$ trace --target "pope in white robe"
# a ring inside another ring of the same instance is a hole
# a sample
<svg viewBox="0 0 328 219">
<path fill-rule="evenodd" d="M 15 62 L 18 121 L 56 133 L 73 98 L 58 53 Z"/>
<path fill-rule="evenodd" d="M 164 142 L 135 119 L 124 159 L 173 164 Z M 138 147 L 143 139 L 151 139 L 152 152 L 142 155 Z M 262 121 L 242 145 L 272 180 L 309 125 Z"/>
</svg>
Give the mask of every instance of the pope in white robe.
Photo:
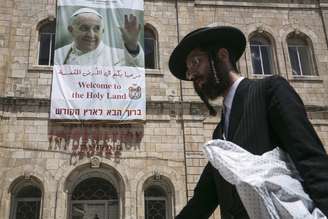
<svg viewBox="0 0 328 219">
<path fill-rule="evenodd" d="M 103 16 L 93 9 L 87 8 L 82 8 L 73 13 L 70 19 L 70 24 L 68 27 L 68 32 L 72 35 L 73 41 L 72 43 L 55 50 L 54 65 L 80 65 L 113 66 L 131 66 L 144 67 L 144 53 L 142 48 L 138 41 L 140 29 L 140 24 L 138 25 L 136 16 L 132 15 L 129 16 L 125 15 L 125 21 L 124 28 L 120 28 L 122 35 L 124 45 L 123 48 L 112 48 L 103 43 L 102 38 L 104 31 Z"/>
</svg>

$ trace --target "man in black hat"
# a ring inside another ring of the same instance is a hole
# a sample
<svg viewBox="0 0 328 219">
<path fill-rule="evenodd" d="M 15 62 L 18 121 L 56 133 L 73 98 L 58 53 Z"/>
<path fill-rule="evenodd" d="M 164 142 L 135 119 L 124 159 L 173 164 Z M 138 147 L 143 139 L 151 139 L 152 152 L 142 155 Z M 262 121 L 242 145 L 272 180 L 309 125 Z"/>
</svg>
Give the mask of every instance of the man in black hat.
<svg viewBox="0 0 328 219">
<path fill-rule="evenodd" d="M 246 42 L 244 34 L 236 28 L 223 26 L 219 27 L 207 27 L 198 29 L 190 33 L 180 42 L 171 55 L 169 62 L 170 71 L 179 79 L 192 81 L 196 92 L 208 107 L 210 114 L 214 115 L 217 113 L 208 100 L 213 100 L 220 96 L 224 97 L 223 106 L 224 110 L 220 121 L 213 133 L 213 139 L 225 139 L 233 142 L 254 154 L 260 155 L 278 146 L 288 153 L 293 161 L 303 180 L 302 184 L 305 190 L 313 200 L 315 204 L 324 214 L 328 216 L 328 157 L 322 144 L 308 118 L 302 101 L 295 91 L 284 78 L 277 76 L 271 76 L 261 80 L 251 80 L 241 77 L 236 68 L 236 63 L 245 50 Z M 220 205 L 221 219 L 242 219 L 249 218 L 234 186 L 225 181 L 214 167 L 209 162 L 203 171 L 194 191 L 194 195 L 176 218 L 181 219 L 204 219 L 209 217 L 217 206 Z"/>
</svg>

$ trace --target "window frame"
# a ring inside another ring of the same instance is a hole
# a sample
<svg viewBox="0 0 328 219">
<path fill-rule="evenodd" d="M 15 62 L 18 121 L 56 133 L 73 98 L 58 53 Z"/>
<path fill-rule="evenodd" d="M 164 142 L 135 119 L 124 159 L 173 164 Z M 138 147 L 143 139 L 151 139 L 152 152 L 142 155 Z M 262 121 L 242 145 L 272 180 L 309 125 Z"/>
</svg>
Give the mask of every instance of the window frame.
<svg viewBox="0 0 328 219">
<path fill-rule="evenodd" d="M 153 51 L 154 55 L 153 54 L 154 67 L 152 68 L 147 68 L 146 63 L 146 43 L 144 43 L 145 55 L 145 69 L 150 70 L 154 70 L 159 69 L 159 48 L 158 35 L 156 30 L 153 26 L 149 24 L 145 24 L 144 29 L 144 42 L 146 39 L 150 39 L 153 40 L 154 44 L 153 43 L 154 53 Z M 153 37 L 154 38 L 146 38 L 146 31 L 148 30 L 150 32 Z"/>
<path fill-rule="evenodd" d="M 173 217 L 174 202 L 173 200 L 174 198 L 172 188 L 173 190 L 171 183 L 167 181 L 167 178 L 163 176 L 159 177 L 165 179 L 159 179 L 149 178 L 144 185 L 143 194 L 143 205 L 144 209 L 143 214 L 145 219 L 147 219 L 146 216 L 146 202 L 149 201 L 164 201 L 165 203 L 165 219 L 169 219 L 169 218 Z M 155 188 L 159 190 L 164 195 L 158 196 L 146 196 L 146 193 L 149 188 Z"/>
<path fill-rule="evenodd" d="M 52 67 L 53 65 L 53 60 L 50 59 L 52 58 L 54 59 L 55 42 L 56 28 L 56 21 L 47 19 L 39 24 L 37 28 L 38 32 L 37 33 L 37 45 L 36 64 L 37 66 L 48 67 Z M 41 37 L 45 35 L 49 35 L 49 49 L 48 60 L 48 64 L 40 64 L 40 59 L 41 41 Z M 53 32 L 42 32 L 42 30 L 44 27 L 45 29 L 47 25 L 49 25 L 49 29 L 54 28 Z"/>
<path fill-rule="evenodd" d="M 107 218 L 110 214 L 108 206 L 112 203 L 116 202 L 117 204 L 117 217 L 120 218 L 121 213 L 121 209 L 120 194 L 114 183 L 110 180 L 97 175 L 93 176 L 92 175 L 87 177 L 76 182 L 74 186 L 71 188 L 71 192 L 68 193 L 68 204 L 69 202 L 68 209 L 68 219 L 72 219 L 73 215 L 73 205 L 76 204 L 81 204 L 84 206 L 86 206 L 90 204 L 104 204 L 105 208 L 105 217 Z M 96 179 L 97 178 L 104 181 L 112 186 L 111 190 L 112 189 L 114 189 L 117 196 L 116 200 L 112 198 L 110 199 L 103 199 L 105 200 L 99 199 L 92 200 L 87 199 L 79 200 L 75 200 L 73 199 L 73 195 L 75 191 L 84 181 L 94 179 L 92 178 Z"/>
<path fill-rule="evenodd" d="M 144 201 L 145 205 L 144 203 L 145 209 L 145 219 L 147 219 L 146 217 L 147 213 L 146 215 L 147 207 L 146 209 L 147 203 L 145 202 L 152 201 L 164 201 L 165 209 L 165 214 L 164 219 L 168 219 L 169 211 L 168 202 L 169 204 L 168 199 L 168 197 L 167 196 L 165 197 L 147 197 L 147 198 L 145 197 Z"/>
<path fill-rule="evenodd" d="M 249 41 L 250 47 L 251 62 L 252 70 L 252 75 L 255 76 L 268 76 L 275 75 L 277 70 L 276 66 L 276 62 L 274 50 L 274 45 L 271 39 L 272 38 L 265 35 L 267 34 L 259 33 L 255 33 L 250 37 Z M 260 58 L 259 62 L 260 60 L 261 73 L 255 73 L 254 63 L 252 53 L 253 48 L 254 49 L 255 49 L 259 52 Z M 263 47 L 269 50 L 267 60 L 270 65 L 269 67 L 270 71 L 267 75 L 265 71 L 264 65 L 265 61 L 263 57 L 262 51 Z M 253 41 L 257 41 L 256 43 Z M 263 43 L 258 43 L 261 42 Z"/>
<path fill-rule="evenodd" d="M 292 32 L 294 33 L 289 34 L 286 39 L 288 56 L 289 64 L 291 71 L 292 76 L 296 78 L 304 78 L 319 77 L 318 73 L 312 43 L 309 37 L 302 33 L 298 33 Z M 294 74 L 294 71 L 293 64 L 291 56 L 290 49 L 294 49 L 295 52 L 296 50 L 297 58 L 297 66 L 300 70 L 299 74 Z M 302 63 L 302 56 L 300 50 L 300 48 L 304 48 L 306 52 L 306 57 L 309 66 L 306 67 L 311 71 L 307 74 L 304 74 L 304 65 L 307 63 Z"/>
<path fill-rule="evenodd" d="M 22 201 L 27 202 L 39 202 L 39 207 L 38 218 L 41 219 L 43 214 L 43 198 L 44 194 L 43 192 L 43 188 L 41 185 L 34 177 L 29 179 L 22 179 L 22 177 L 14 181 L 14 182 L 10 190 L 11 192 L 10 214 L 9 218 L 12 219 L 16 219 L 17 212 L 18 202 Z M 28 186 L 33 186 L 40 190 L 40 197 L 17 197 L 20 191 L 26 187 Z"/>
</svg>

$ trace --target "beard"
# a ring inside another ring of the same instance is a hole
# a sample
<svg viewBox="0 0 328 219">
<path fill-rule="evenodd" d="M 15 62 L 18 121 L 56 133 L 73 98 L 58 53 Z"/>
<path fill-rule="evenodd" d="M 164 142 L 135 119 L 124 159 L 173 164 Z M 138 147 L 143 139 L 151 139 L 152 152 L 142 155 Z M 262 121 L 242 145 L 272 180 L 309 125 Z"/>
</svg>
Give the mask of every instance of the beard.
<svg viewBox="0 0 328 219">
<path fill-rule="evenodd" d="M 207 107 L 211 116 L 216 116 L 217 113 L 213 106 L 210 104 L 209 100 L 213 100 L 221 96 L 228 90 L 230 86 L 229 69 L 218 62 L 215 66 L 215 70 L 213 68 L 209 68 L 208 71 L 209 75 L 206 80 L 200 88 L 195 81 L 194 81 L 193 85 L 196 92 Z M 218 74 L 215 77 L 214 74 Z"/>
<path fill-rule="evenodd" d="M 197 86 L 196 83 L 193 83 L 196 93 L 200 96 L 203 101 L 205 101 L 204 98 L 208 100 L 213 100 L 219 97 L 219 96 L 223 96 L 224 92 L 228 89 L 230 85 L 229 70 L 230 69 L 226 68 L 219 63 L 214 67 L 218 70 L 215 70 L 215 71 L 211 68 L 208 69 L 209 73 L 208 77 L 201 87 Z M 214 74 L 218 73 L 216 78 Z M 218 83 L 217 79 L 218 77 L 219 81 Z"/>
</svg>

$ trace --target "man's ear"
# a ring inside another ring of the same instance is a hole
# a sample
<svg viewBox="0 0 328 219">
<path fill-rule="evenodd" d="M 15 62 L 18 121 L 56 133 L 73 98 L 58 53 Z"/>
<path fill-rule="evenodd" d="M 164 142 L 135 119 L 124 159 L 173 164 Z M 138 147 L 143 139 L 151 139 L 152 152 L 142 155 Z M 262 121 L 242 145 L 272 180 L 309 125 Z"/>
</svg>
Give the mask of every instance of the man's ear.
<svg viewBox="0 0 328 219">
<path fill-rule="evenodd" d="M 68 27 L 68 30 L 71 34 L 73 32 L 73 28 L 70 24 Z"/>
<path fill-rule="evenodd" d="M 217 57 L 218 57 L 220 61 L 227 63 L 230 62 L 229 55 L 229 53 L 227 49 L 225 48 L 220 48 L 217 53 Z"/>
</svg>

